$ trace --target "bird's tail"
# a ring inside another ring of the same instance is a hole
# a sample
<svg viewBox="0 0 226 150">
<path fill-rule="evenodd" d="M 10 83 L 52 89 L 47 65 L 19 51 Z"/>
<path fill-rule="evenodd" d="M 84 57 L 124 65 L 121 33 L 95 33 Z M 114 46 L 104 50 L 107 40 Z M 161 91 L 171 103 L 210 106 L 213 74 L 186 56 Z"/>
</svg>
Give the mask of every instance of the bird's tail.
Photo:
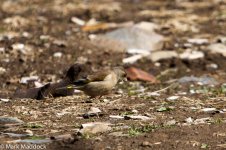
<svg viewBox="0 0 226 150">
<path fill-rule="evenodd" d="M 59 87 L 61 88 L 56 88 L 56 90 L 60 90 L 73 89 L 78 89 L 76 86 L 72 85 L 67 85 L 69 86 Z"/>
<path fill-rule="evenodd" d="M 87 79 L 80 79 L 74 82 L 72 83 L 74 84 L 70 84 L 70 85 L 58 88 L 56 89 L 58 90 L 60 90 L 65 89 L 63 90 L 68 89 L 78 89 L 78 90 L 83 87 L 83 85 L 87 84 L 88 83 Z"/>
</svg>

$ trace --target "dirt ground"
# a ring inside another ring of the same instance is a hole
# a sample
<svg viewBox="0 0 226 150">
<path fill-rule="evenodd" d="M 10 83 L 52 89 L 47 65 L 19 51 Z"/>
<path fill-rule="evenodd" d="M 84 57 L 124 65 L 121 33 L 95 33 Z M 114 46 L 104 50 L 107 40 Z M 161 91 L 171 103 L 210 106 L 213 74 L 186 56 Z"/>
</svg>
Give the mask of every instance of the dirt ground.
<svg viewBox="0 0 226 150">
<path fill-rule="evenodd" d="M 161 26 L 157 32 L 166 38 L 162 49 L 180 52 L 184 52 L 187 39 L 196 38 L 205 38 L 212 42 L 216 41 L 218 37 L 226 37 L 226 0 L 201 0 L 197 1 L 189 0 L 98 0 L 94 1 L 86 0 L 14 0 L 0 0 L 0 49 L 4 48 L 0 53 L 0 67 L 5 68 L 4 73 L 0 73 L 0 98 L 9 98 L 8 102 L 0 101 L 0 116 L 16 117 L 23 120 L 25 124 L 8 128 L 0 127 L 0 143 L 7 143 L 20 138 L 7 136 L 2 133 L 24 133 L 28 130 L 34 134 L 29 139 L 53 138 L 60 135 L 71 134 L 71 139 L 53 140 L 46 144 L 46 149 L 93 149 L 97 150 L 101 149 L 118 150 L 156 149 L 167 150 L 176 149 L 180 150 L 207 149 L 226 149 L 226 98 L 223 86 L 226 81 L 226 64 L 225 57 L 219 53 L 214 54 L 206 51 L 208 44 L 192 45 L 191 49 L 200 50 L 205 54 L 204 58 L 193 60 L 182 60 L 178 58 L 168 59 L 159 61 L 160 66 L 148 59 L 144 58 L 131 65 L 122 64 L 122 60 L 127 54 L 98 46 L 98 43 L 93 43 L 89 38 L 89 34 L 99 34 L 108 32 L 113 29 L 92 31 L 88 32 L 82 31 L 80 26 L 71 21 L 71 17 L 77 17 L 85 21 L 94 18 L 98 21 L 105 23 L 111 22 L 120 23 L 131 21 L 138 23 L 142 21 L 153 22 Z M 147 82 L 135 81 L 129 81 L 124 84 L 119 84 L 110 95 L 88 102 L 89 97 L 81 93 L 66 97 L 50 98 L 44 100 L 22 99 L 11 98 L 16 89 L 33 87 L 33 84 L 25 85 L 19 82 L 22 77 L 35 75 L 39 77 L 41 83 L 55 82 L 63 78 L 66 70 L 78 60 L 83 60 L 88 69 L 87 73 L 109 67 L 120 66 L 129 67 L 133 66 L 142 69 L 158 78 L 160 83 L 151 84 Z M 111 130 L 97 134 L 81 136 L 77 133 L 81 125 L 89 122 L 106 122 L 111 123 Z M 178 84 L 173 85 L 170 81 L 191 75 L 198 77 L 205 75 L 212 77 L 220 83 L 216 86 L 200 85 L 194 83 Z M 113 119 L 109 115 L 126 115 L 128 114 L 138 114 L 152 119 L 146 120 L 122 119 Z M 99 108 L 102 112 L 97 116 L 85 118 L 82 116 L 92 107 Z M 14 50 L 13 45 L 17 43 L 22 43 L 29 49 L 24 52 Z M 160 92 L 159 96 L 146 94 L 166 87 L 170 87 Z M 175 95 L 180 97 L 175 100 L 169 100 L 168 98 Z M 215 111 L 201 111 L 205 108 L 215 108 Z M 210 69 L 209 64 L 216 64 L 218 68 Z M 171 22 L 181 21 L 179 27 Z M 145 92 L 138 92 L 141 88 L 145 88 Z M 55 56 L 56 52 L 60 52 L 60 57 Z M 194 120 L 189 123 L 188 118 Z M 191 89 L 196 92 L 192 94 Z M 9 18 L 14 18 L 12 22 Z"/>
</svg>

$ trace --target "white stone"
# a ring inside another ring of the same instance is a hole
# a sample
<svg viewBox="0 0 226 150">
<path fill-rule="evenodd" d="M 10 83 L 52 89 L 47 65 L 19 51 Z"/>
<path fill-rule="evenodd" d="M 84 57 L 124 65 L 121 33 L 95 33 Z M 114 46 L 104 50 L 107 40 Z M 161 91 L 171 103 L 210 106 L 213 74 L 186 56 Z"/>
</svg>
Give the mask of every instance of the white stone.
<svg viewBox="0 0 226 150">
<path fill-rule="evenodd" d="M 71 20 L 72 22 L 80 26 L 84 26 L 85 25 L 85 21 L 81 19 L 76 17 L 72 17 Z"/>
<path fill-rule="evenodd" d="M 204 58 L 204 53 L 200 51 L 198 51 L 186 50 L 186 51 L 179 55 L 181 59 L 193 60 L 196 59 Z"/>
<path fill-rule="evenodd" d="M 157 51 L 153 52 L 150 56 L 150 59 L 154 62 L 161 60 L 168 59 L 177 58 L 178 56 L 178 54 L 174 51 Z"/>
<path fill-rule="evenodd" d="M 30 81 L 36 81 L 40 78 L 37 76 L 32 76 L 28 77 L 22 77 L 20 81 L 20 83 L 25 84 L 26 84 Z"/>
<path fill-rule="evenodd" d="M 196 44 L 200 45 L 209 43 L 209 40 L 208 39 L 198 38 L 192 38 L 194 39 L 189 39 L 187 40 L 189 43 Z"/>
<path fill-rule="evenodd" d="M 179 99 L 181 97 L 179 96 L 171 96 L 166 99 L 172 101 Z"/>
<path fill-rule="evenodd" d="M 61 53 L 63 52 L 55 52 L 53 56 L 57 58 L 61 58 L 63 54 Z"/>
</svg>

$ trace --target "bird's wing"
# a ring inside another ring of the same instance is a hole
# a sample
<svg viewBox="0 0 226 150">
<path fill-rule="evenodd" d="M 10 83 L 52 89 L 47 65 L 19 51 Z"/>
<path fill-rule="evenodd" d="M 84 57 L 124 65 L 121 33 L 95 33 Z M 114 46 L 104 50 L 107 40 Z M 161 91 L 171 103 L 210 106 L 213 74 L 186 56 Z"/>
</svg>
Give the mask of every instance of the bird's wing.
<svg viewBox="0 0 226 150">
<path fill-rule="evenodd" d="M 78 80 L 73 83 L 75 86 L 82 86 L 88 83 L 98 81 L 103 81 L 106 77 L 108 75 L 111 73 L 111 70 L 102 70 L 104 71 L 100 71 L 87 76 L 88 77 L 83 78 Z"/>
<path fill-rule="evenodd" d="M 106 77 L 107 76 L 110 74 L 111 74 L 112 71 L 110 70 L 102 70 L 104 71 L 100 71 L 95 73 L 91 75 L 88 75 L 87 78 L 89 82 L 99 81 L 103 81 Z"/>
</svg>

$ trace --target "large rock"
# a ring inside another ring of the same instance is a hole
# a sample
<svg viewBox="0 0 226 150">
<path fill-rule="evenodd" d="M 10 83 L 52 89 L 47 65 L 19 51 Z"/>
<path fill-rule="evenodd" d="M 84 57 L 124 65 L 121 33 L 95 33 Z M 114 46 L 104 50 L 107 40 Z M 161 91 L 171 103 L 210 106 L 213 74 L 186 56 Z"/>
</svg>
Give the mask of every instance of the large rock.
<svg viewBox="0 0 226 150">
<path fill-rule="evenodd" d="M 130 49 L 140 49 L 149 51 L 162 49 L 163 45 L 163 37 L 152 30 L 151 31 L 151 26 L 149 30 L 146 28 L 148 28 L 147 25 L 146 25 L 143 30 L 140 26 L 138 26 L 134 25 L 136 26 L 125 28 L 117 29 L 111 32 L 106 33 L 105 36 L 107 38 L 118 41 L 123 45 L 125 46 L 127 50 Z"/>
</svg>

